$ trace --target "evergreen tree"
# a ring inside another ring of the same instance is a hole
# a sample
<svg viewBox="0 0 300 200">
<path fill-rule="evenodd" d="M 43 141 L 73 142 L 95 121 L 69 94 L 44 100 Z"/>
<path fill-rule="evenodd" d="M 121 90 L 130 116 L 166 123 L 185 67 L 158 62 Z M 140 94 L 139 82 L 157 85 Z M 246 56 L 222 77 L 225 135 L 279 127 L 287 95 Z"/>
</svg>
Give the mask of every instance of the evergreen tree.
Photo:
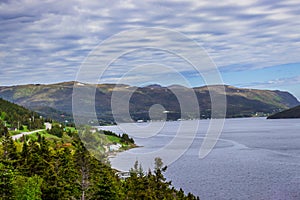
<svg viewBox="0 0 300 200">
<path fill-rule="evenodd" d="M 35 175 L 33 177 L 17 176 L 13 182 L 14 184 L 14 199 L 19 200 L 39 200 L 43 199 L 41 197 L 42 193 L 41 191 L 41 187 L 43 180 L 39 176 Z"/>
<path fill-rule="evenodd" d="M 90 179 L 90 166 L 88 152 L 85 148 L 82 142 L 78 141 L 80 142 L 77 141 L 77 143 L 73 143 L 76 145 L 75 158 L 76 165 L 79 172 L 79 177 L 77 181 L 78 184 L 80 188 L 81 194 L 81 200 L 89 199 L 85 196 L 88 194 L 86 194 L 91 184 Z"/>
<path fill-rule="evenodd" d="M 6 163 L 7 164 L 15 166 L 17 164 L 19 156 L 17 151 L 16 146 L 14 140 L 9 136 L 7 135 L 3 138 L 2 143 L 3 154 L 2 157 L 2 161 Z"/>
<path fill-rule="evenodd" d="M 7 200 L 14 199 L 13 194 L 13 181 L 15 177 L 15 173 L 13 169 L 13 167 L 6 163 L 6 164 L 0 162 L 0 199 L 3 200 Z"/>
<path fill-rule="evenodd" d="M 191 194 L 185 195 L 182 189 L 178 191 L 172 187 L 171 182 L 166 180 L 163 174 L 168 167 L 163 167 L 163 161 L 159 158 L 155 158 L 155 168 L 153 172 L 145 173 L 137 160 L 130 172 L 130 177 L 124 180 L 120 180 L 117 176 L 115 171 L 107 164 L 96 159 L 85 147 L 79 138 L 78 134 L 74 134 L 72 140 L 72 145 L 64 145 L 63 139 L 47 140 L 39 134 L 37 140 L 29 140 L 25 137 L 22 138 L 22 149 L 18 151 L 16 147 L 16 142 L 9 136 L 3 137 L 0 146 L 0 199 L 43 199 L 47 200 L 60 199 L 79 199 L 83 200 L 96 199 L 118 199 L 122 200 L 149 199 L 175 199 L 194 200 L 198 198 Z"/>
</svg>

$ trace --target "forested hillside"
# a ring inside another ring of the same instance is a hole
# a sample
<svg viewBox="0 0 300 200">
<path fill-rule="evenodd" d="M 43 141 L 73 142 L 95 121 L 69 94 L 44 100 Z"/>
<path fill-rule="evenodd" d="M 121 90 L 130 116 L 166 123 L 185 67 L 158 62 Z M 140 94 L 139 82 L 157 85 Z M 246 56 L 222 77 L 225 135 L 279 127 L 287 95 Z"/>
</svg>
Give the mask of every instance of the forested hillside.
<svg viewBox="0 0 300 200">
<path fill-rule="evenodd" d="M 198 199 L 191 194 L 185 195 L 183 191 L 174 189 L 171 184 L 164 178 L 163 173 L 166 169 L 162 164 L 160 159 L 156 159 L 156 167 L 154 171 L 144 171 L 136 164 L 130 171 L 130 177 L 124 180 L 119 178 L 116 171 L 111 168 L 107 158 L 109 154 L 109 146 L 115 144 L 121 144 L 120 150 L 125 150 L 134 147 L 134 140 L 126 134 L 117 135 L 109 131 L 93 132 L 90 127 L 82 127 L 80 138 L 77 129 L 73 127 L 66 127 L 62 124 L 56 122 L 52 123 L 52 128 L 42 131 L 42 132 L 24 136 L 15 141 L 10 136 L 9 129 L 30 129 L 43 128 L 43 124 L 44 120 L 37 114 L 25 108 L 1 99 L 0 101 L 0 200 L 22 199 L 38 200 L 43 199 L 47 200 L 66 199 L 80 199 L 84 200 L 91 199 L 159 199 Z M 85 145 L 81 142 L 81 138 L 85 141 Z M 90 151 L 85 148 L 88 147 Z"/>
<path fill-rule="evenodd" d="M 105 160 L 99 161 L 87 151 L 77 134 L 72 134 L 72 143 L 67 143 L 57 140 L 49 140 L 40 136 L 36 140 L 24 137 L 19 141 L 14 141 L 8 136 L 3 137 L 0 147 L 0 200 L 17 199 L 28 199 L 33 200 L 42 199 L 46 200 L 67 199 L 79 199 L 84 200 L 91 199 L 112 200 L 119 199 L 117 200 L 154 199 L 199 199 L 191 194 L 186 195 L 182 190 L 177 190 L 172 187 L 171 183 L 165 180 L 163 173 L 166 169 L 158 157 L 155 161 L 156 167 L 154 171 L 143 172 L 137 162 L 130 171 L 130 177 L 122 181 Z"/>
<path fill-rule="evenodd" d="M 0 98 L 0 129 L 1 130 L 3 135 L 4 128 L 7 127 L 7 129 L 15 130 L 19 130 L 21 131 L 25 129 L 30 130 L 38 129 L 44 127 L 44 119 L 40 117 L 37 113 L 31 111 L 23 107 L 13 103 L 7 101 Z"/>
<path fill-rule="evenodd" d="M 289 109 L 283 111 L 275 114 L 268 117 L 268 119 L 277 119 L 292 118 L 300 118 L 300 106 L 296 106 L 296 107 Z"/>
<path fill-rule="evenodd" d="M 12 102 L 19 104 L 37 112 L 42 115 L 50 117 L 60 121 L 70 120 L 72 115 L 72 99 L 73 87 L 92 88 L 96 88 L 95 100 L 97 116 L 100 121 L 105 121 L 114 122 L 111 107 L 111 101 L 112 93 L 119 94 L 125 94 L 132 91 L 132 95 L 129 101 L 129 110 L 131 117 L 135 120 L 149 120 L 149 110 L 153 105 L 158 104 L 162 105 L 168 112 L 167 119 L 172 120 L 176 120 L 180 118 L 211 118 L 211 103 L 210 92 L 219 93 L 220 85 L 207 86 L 191 88 L 175 85 L 169 87 L 165 87 L 158 85 L 151 85 L 143 87 L 138 87 L 126 85 L 104 84 L 94 85 L 84 84 L 76 82 L 65 82 L 48 85 L 28 85 L 0 87 L 0 97 Z M 239 88 L 225 85 L 227 104 L 227 117 L 239 117 L 266 116 L 273 113 L 299 105 L 298 101 L 294 96 L 287 92 L 283 91 L 276 91 Z M 180 106 L 174 91 L 187 95 L 191 92 L 196 95 L 201 113 L 195 113 L 194 110 L 185 113 L 181 113 Z M 78 96 L 77 98 L 85 99 L 87 96 Z"/>
</svg>

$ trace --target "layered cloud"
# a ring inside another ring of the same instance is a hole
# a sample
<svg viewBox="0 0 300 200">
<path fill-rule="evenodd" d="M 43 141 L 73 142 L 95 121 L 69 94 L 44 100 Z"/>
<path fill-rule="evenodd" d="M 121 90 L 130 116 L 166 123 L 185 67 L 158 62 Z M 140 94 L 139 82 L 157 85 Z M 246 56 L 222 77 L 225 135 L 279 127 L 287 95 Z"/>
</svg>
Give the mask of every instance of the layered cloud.
<svg viewBox="0 0 300 200">
<path fill-rule="evenodd" d="M 142 27 L 154 27 L 174 30 L 184 34 L 195 41 L 205 49 L 219 68 L 224 72 L 244 71 L 290 63 L 300 63 L 299 53 L 300 49 L 300 2 L 296 0 L 276 1 L 265 0 L 257 1 L 238 1 L 227 0 L 219 2 L 207 1 L 176 1 L 172 0 L 162 1 L 110 1 L 106 0 L 100 1 L 85 1 L 81 0 L 73 1 L 62 0 L 58 1 L 20 0 L 16 1 L 1 1 L 0 6 L 0 84 L 20 84 L 34 82 L 55 82 L 67 80 L 74 80 L 81 64 L 91 51 L 100 43 L 119 32 Z M 141 59 L 142 52 L 133 54 L 128 59 L 122 59 L 114 65 L 114 69 L 107 77 L 107 81 L 115 81 L 117 76 L 124 73 L 124 69 L 128 64 L 128 60 L 137 60 L 137 65 L 149 65 L 149 59 Z M 162 57 L 164 65 L 170 67 L 177 66 L 176 70 L 188 74 L 186 67 L 182 60 L 172 58 L 172 56 Z M 124 51 L 134 44 L 129 42 L 106 51 L 108 57 L 111 52 Z M 174 41 L 181 48 L 188 48 L 184 42 Z M 165 40 L 166 47 L 173 43 Z M 158 59 L 160 55 L 154 53 L 153 56 Z M 191 71 L 190 76 L 194 75 Z"/>
</svg>

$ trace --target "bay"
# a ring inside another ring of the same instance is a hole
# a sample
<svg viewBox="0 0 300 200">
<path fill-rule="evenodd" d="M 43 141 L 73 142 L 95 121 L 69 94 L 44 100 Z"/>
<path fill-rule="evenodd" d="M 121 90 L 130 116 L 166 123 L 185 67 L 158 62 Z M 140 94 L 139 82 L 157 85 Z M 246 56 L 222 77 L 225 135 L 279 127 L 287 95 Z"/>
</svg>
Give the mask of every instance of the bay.
<svg viewBox="0 0 300 200">
<path fill-rule="evenodd" d="M 269 199 L 276 200 L 285 199 L 300 200 L 300 119 L 290 119 L 268 120 L 264 118 L 240 118 L 238 119 L 226 119 L 221 135 L 215 147 L 208 156 L 202 159 L 199 158 L 199 151 L 206 133 L 209 126 L 210 120 L 199 120 L 168 122 L 153 122 L 151 126 L 146 123 L 135 124 L 137 129 L 131 127 L 127 133 L 135 138 L 136 144 L 143 147 L 132 149 L 126 152 L 118 153 L 116 157 L 111 158 L 112 167 L 122 171 L 128 171 L 133 165 L 135 160 L 141 162 L 145 171 L 154 167 L 153 159 L 156 155 L 162 158 L 164 162 L 168 165 L 168 169 L 165 175 L 173 184 L 177 188 L 183 188 L 185 192 L 190 192 L 199 196 L 201 200 L 220 199 Z M 101 127 L 121 134 L 125 129 L 120 126 L 113 126 L 109 127 Z M 168 146 L 174 139 L 180 137 L 175 146 Z M 179 127 L 184 125 L 185 129 L 178 133 Z M 197 125 L 197 131 L 194 136 L 191 132 L 194 132 Z M 146 134 L 141 133 L 144 127 Z"/>
</svg>

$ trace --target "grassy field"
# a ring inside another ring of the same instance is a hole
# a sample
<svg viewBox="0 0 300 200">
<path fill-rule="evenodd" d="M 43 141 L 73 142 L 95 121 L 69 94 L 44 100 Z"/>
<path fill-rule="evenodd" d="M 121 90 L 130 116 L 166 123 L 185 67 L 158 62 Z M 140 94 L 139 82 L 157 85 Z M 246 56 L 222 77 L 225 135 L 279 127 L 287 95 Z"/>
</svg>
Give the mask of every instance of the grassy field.
<svg viewBox="0 0 300 200">
<path fill-rule="evenodd" d="M 51 134 L 47 133 L 47 131 L 40 131 L 42 132 L 34 133 L 26 136 L 30 139 L 33 140 L 37 140 L 38 138 L 38 134 L 42 135 L 41 136 L 46 138 L 46 139 L 61 140 L 62 140 L 62 139 L 58 137 Z"/>
<path fill-rule="evenodd" d="M 107 136 L 108 140 L 112 142 L 113 143 L 121 143 L 121 138 L 115 136 L 107 135 L 106 138 Z"/>
</svg>

